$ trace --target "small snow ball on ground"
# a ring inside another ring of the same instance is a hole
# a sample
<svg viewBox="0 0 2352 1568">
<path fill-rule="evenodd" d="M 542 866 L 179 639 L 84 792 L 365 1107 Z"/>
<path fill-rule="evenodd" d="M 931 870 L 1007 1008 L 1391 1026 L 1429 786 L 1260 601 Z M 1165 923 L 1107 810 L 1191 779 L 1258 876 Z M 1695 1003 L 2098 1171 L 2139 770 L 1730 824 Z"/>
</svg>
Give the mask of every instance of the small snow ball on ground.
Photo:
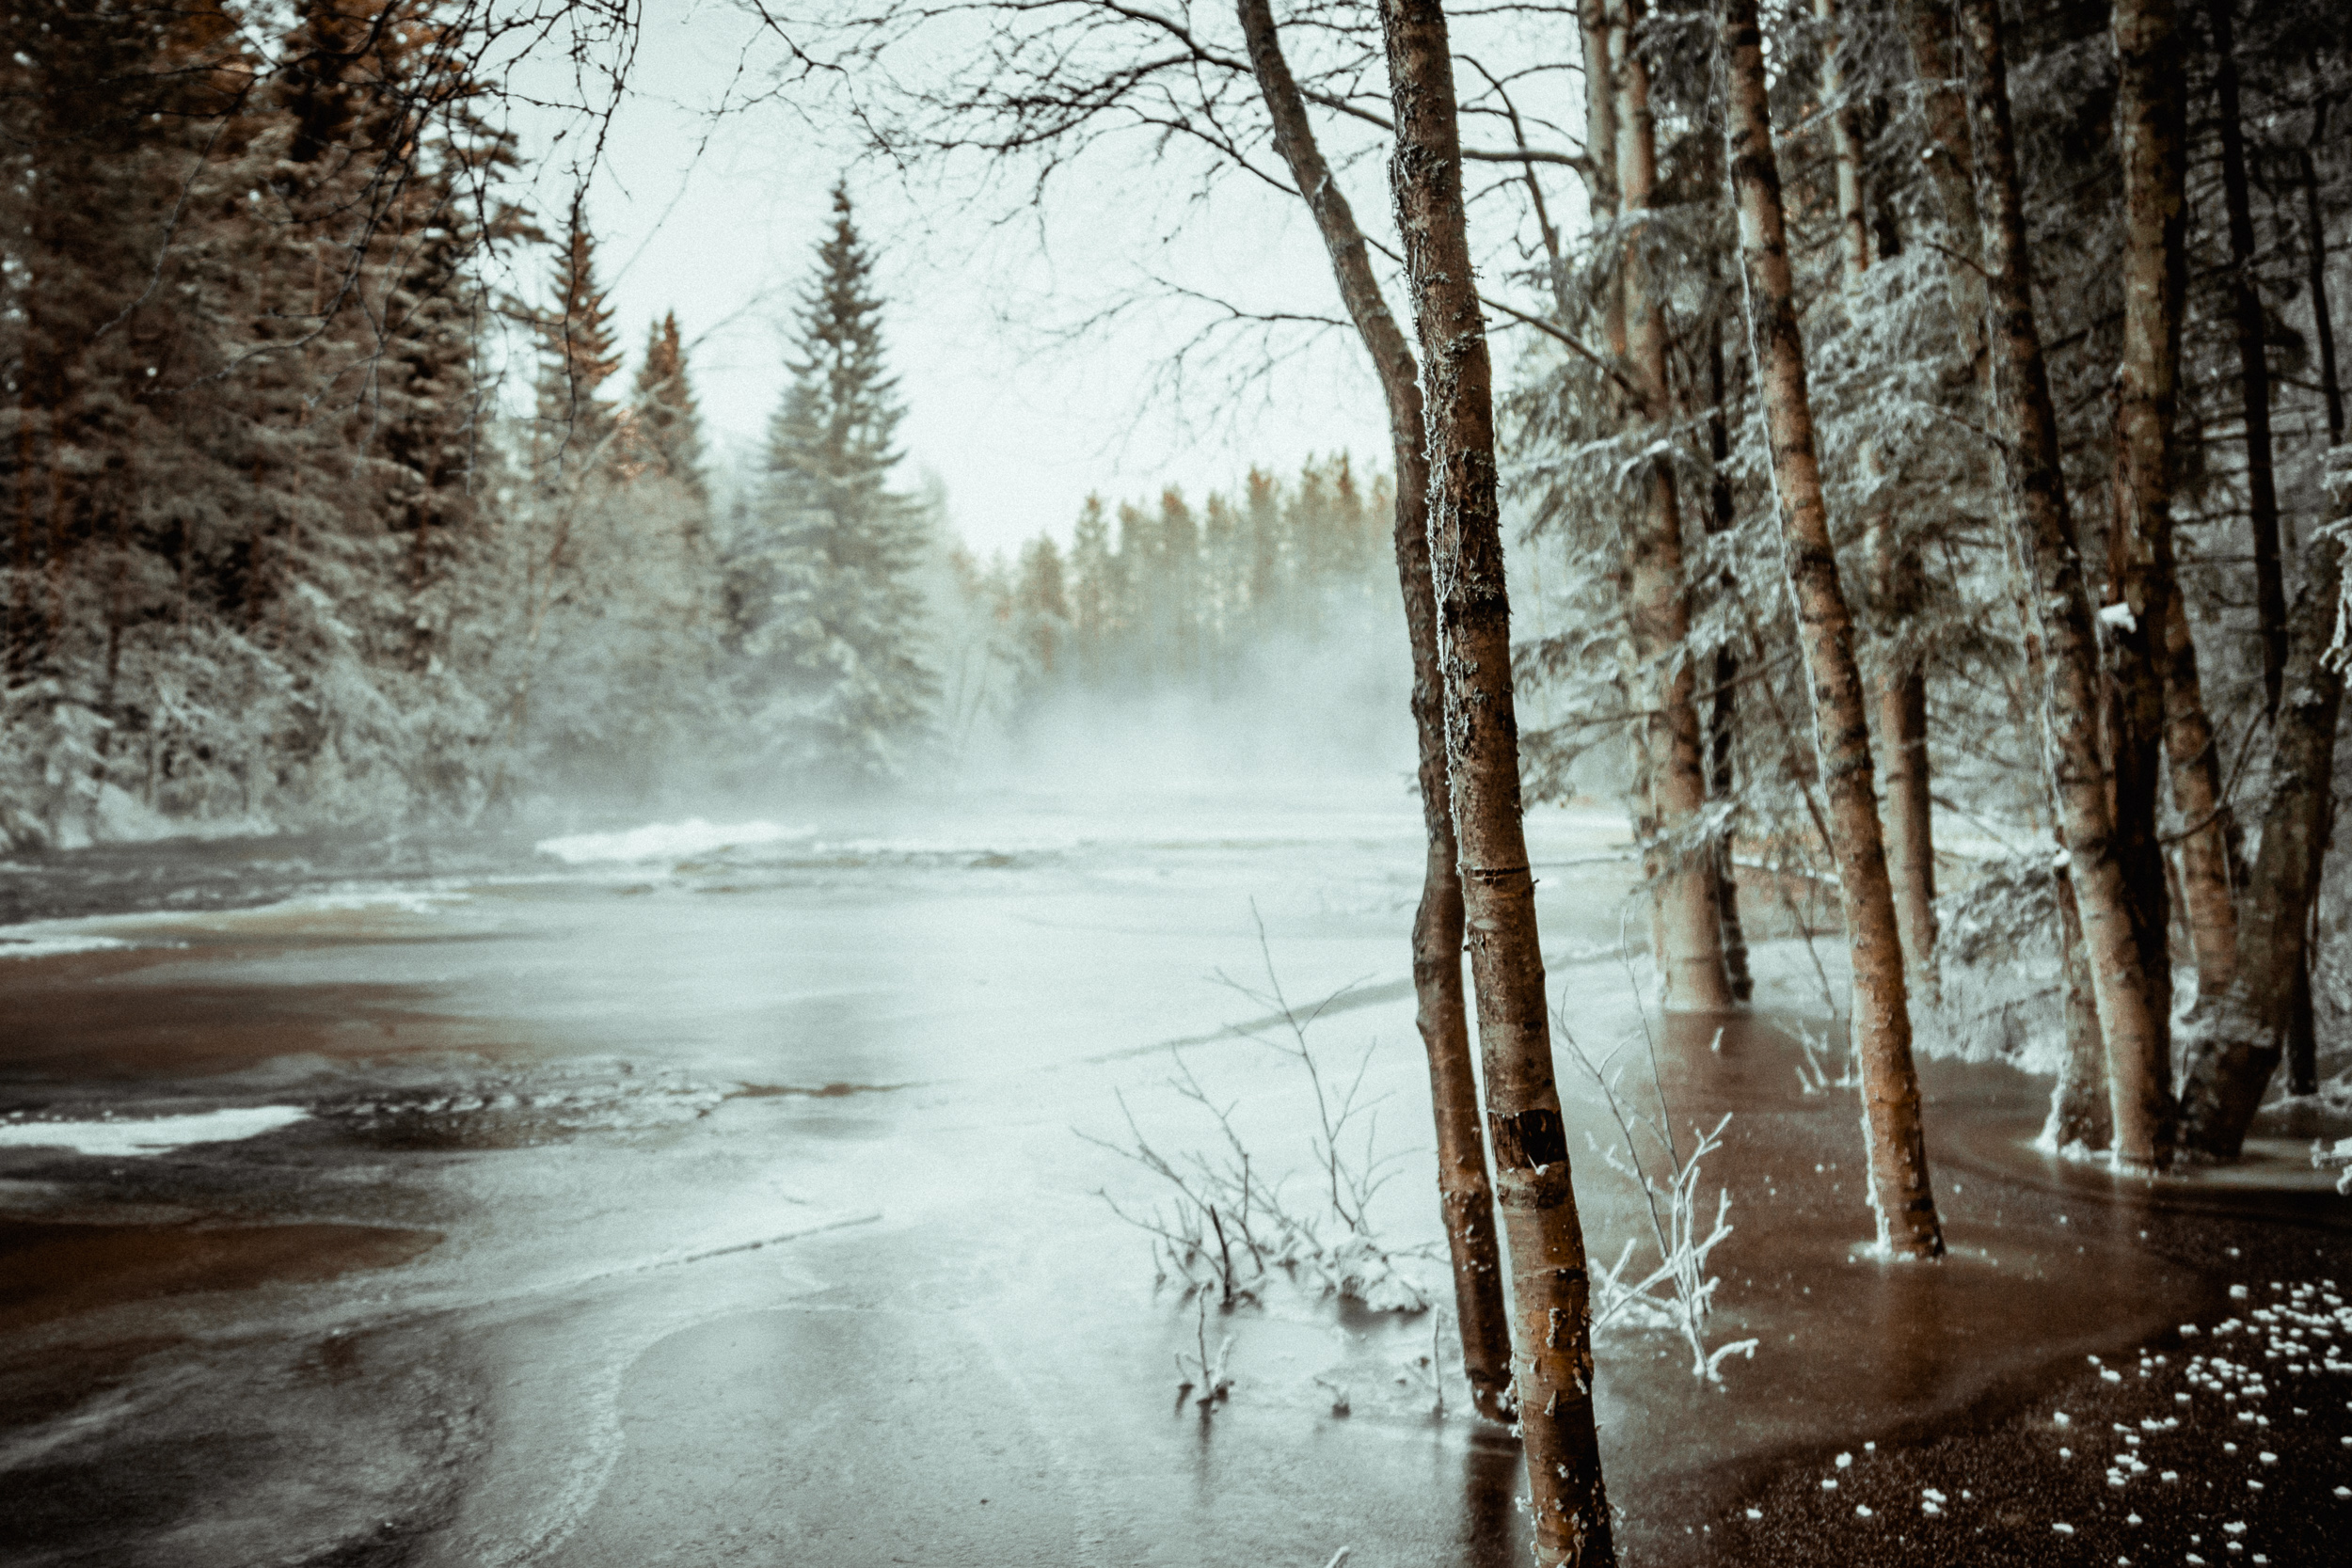
<svg viewBox="0 0 2352 1568">
<path fill-rule="evenodd" d="M 1851 1467 L 1852 1462 L 1852 1456 L 1851 1452 L 1842 1452 L 1836 1456 L 1836 1466 L 1841 1470 Z"/>
<path fill-rule="evenodd" d="M 1833 1478 L 1824 1478 L 1821 1482 L 1822 1489 L 1831 1490 L 1837 1490 L 1838 1482 Z"/>
<path fill-rule="evenodd" d="M 2054 1532 L 2071 1536 L 2075 1532 L 2073 1525 L 2063 1522 L 2057 1522 L 2053 1526 Z"/>
<path fill-rule="evenodd" d="M 2055 1413 L 2053 1418 L 2055 1424 L 2062 1426 L 2069 1424 L 2072 1418 L 2063 1411 Z"/>
<path fill-rule="evenodd" d="M 1744 1515 L 1751 1520 L 1760 1520 L 1763 1516 L 1762 1510 L 1756 1508 L 1747 1508 Z"/>
<path fill-rule="evenodd" d="M 1855 1511 L 1858 1517 L 1867 1518 L 1872 1516 L 1872 1510 L 1866 1505 L 1857 1505 Z"/>
</svg>

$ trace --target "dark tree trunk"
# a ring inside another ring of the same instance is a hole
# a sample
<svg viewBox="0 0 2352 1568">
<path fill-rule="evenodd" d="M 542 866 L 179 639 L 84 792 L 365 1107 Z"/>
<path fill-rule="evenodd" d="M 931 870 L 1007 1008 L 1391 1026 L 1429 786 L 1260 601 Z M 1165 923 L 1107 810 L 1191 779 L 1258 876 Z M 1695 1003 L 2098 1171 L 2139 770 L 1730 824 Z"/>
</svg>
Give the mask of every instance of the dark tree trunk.
<svg viewBox="0 0 2352 1568">
<path fill-rule="evenodd" d="M 2207 0 L 2215 59 L 2218 123 L 2227 222 L 2233 275 L 2233 294 L 2236 345 L 2241 369 L 2249 519 L 2256 574 L 2256 594 L 2267 708 L 2276 714 L 2287 652 L 2286 607 L 2280 552 L 2280 517 L 2274 472 L 2265 318 L 2253 270 L 2255 232 L 2251 214 L 2233 35 L 2235 0 Z"/>
<path fill-rule="evenodd" d="M 2343 542 L 2321 531 L 2305 548 L 2304 583 L 2292 616 L 2290 657 L 2276 729 L 2272 791 L 2246 901 L 2243 957 L 2232 987 L 2215 1006 L 2200 1007 L 2188 1029 L 2181 1129 L 2183 1147 L 2207 1158 L 2235 1159 L 2288 1039 L 2296 988 L 2308 983 L 2306 943 L 2330 824 L 2335 744 L 2344 674 L 2327 655 L 2333 639 L 2342 584 Z M 2352 521 L 2352 449 L 2338 447 L 2329 453 L 2337 519 Z"/>
<path fill-rule="evenodd" d="M 1523 825 L 1493 425 L 1491 369 L 1467 233 L 1456 102 L 1445 15 L 1439 0 L 1384 0 L 1380 8 L 1396 131 L 1390 172 L 1421 347 L 1430 477 L 1430 550 L 1438 607 L 1451 796 L 1460 850 L 1501 1217 L 1509 1243 L 1516 1381 L 1539 1564 L 1613 1564 L 1613 1527 L 1600 1465 L 1594 1405 L 1590 1284 L 1552 1063 L 1548 1002 Z"/>
<path fill-rule="evenodd" d="M 2306 207 L 2306 244 L 2308 277 L 2320 366 L 2323 398 L 2331 446 L 2344 440 L 2345 417 L 2327 283 L 2326 267 L 2326 237 L 2314 159 L 2308 148 L 2300 152 L 2299 163 Z M 2324 133 L 2325 101 L 2315 109 L 2312 142 L 2316 145 Z"/>
<path fill-rule="evenodd" d="M 1851 1029 L 1862 1073 L 1867 1157 L 1882 1243 L 1906 1255 L 1935 1257 L 1944 1250 L 1924 1147 L 1902 951 L 1878 816 L 1864 686 L 1853 648 L 1854 628 L 1841 588 L 1820 474 L 1775 152 L 1772 137 L 1756 0 L 1725 0 L 1720 44 L 1729 82 L 1726 125 L 1730 180 L 1737 198 L 1753 356 L 1768 420 L 1788 581 L 1810 683 L 1815 733 L 1853 974 Z"/>
<path fill-rule="evenodd" d="M 2164 1026 L 2133 927 L 2130 901 L 2113 842 L 2113 821 L 2099 741 L 2099 653 L 2080 553 L 2059 460 L 2058 426 L 2033 303 L 2026 219 L 2010 115 L 1998 0 L 1957 0 L 1957 18 L 1977 67 L 1970 83 L 1970 109 L 1983 205 L 1982 252 L 1988 290 L 1994 410 L 2008 440 L 2021 557 L 2044 661 L 2043 713 L 2053 794 L 2059 812 L 2095 993 L 2108 1075 L 2137 1084 L 2153 1074 L 2166 1049 Z M 2154 1133 L 2142 1117 L 2140 1159 L 2153 1158 Z"/>
<path fill-rule="evenodd" d="M 2110 541 L 2110 602 L 2125 610 L 2109 628 L 2116 847 L 2132 895 L 2131 909 L 2157 1029 L 2157 1049 L 2128 1063 L 2110 1062 L 2118 1158 L 2130 1165 L 2156 1167 L 2167 1159 L 2173 1114 L 2168 1032 L 2169 1009 L 2169 905 L 2155 814 L 2169 705 L 2197 706 L 2193 648 L 2176 590 L 2170 522 L 2173 436 L 2185 261 L 2185 173 L 2184 55 L 2172 0 L 2118 0 L 2110 17 L 2118 67 L 2116 136 L 2124 184 L 2123 338 L 2119 370 Z M 2176 773 L 2176 800 L 2185 816 L 2214 832 L 2218 790 L 2196 791 L 2211 745 Z M 2212 911 L 2191 908 L 2192 923 Z"/>
<path fill-rule="evenodd" d="M 1361 232 L 1319 149 L 1301 96 L 1281 52 L 1269 0 L 1237 0 L 1253 70 L 1273 122 L 1276 141 L 1322 234 L 1342 296 L 1378 373 L 1386 395 L 1396 475 L 1394 547 L 1414 668 L 1411 703 L 1419 743 L 1419 777 L 1428 842 L 1423 888 L 1413 928 L 1413 966 L 1419 1027 L 1429 1062 L 1437 1135 L 1439 1193 L 1452 1260 L 1465 1371 L 1478 1413 L 1495 1420 L 1510 1420 L 1511 1340 L 1465 1006 L 1462 964 L 1464 905 L 1447 784 L 1442 690 L 1426 523 L 1429 488 L 1418 365 L 1380 291 Z"/>
</svg>

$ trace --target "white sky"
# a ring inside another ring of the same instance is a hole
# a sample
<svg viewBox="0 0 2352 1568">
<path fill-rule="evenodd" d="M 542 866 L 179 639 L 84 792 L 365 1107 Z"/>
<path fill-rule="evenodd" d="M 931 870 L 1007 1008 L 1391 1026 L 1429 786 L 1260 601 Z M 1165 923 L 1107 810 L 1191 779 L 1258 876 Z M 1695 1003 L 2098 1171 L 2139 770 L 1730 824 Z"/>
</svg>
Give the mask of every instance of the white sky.
<svg viewBox="0 0 2352 1568">
<path fill-rule="evenodd" d="M 1365 466 L 1387 467 L 1385 422 L 1376 384 L 1351 333 L 1287 331 L 1278 340 L 1288 356 L 1269 372 L 1256 334 L 1226 333 L 1223 356 L 1188 362 L 1178 392 L 1173 361 L 1216 309 L 1172 296 L 1165 281 L 1264 309 L 1337 316 L 1337 295 L 1311 222 L 1295 198 L 1236 176 L 1199 200 L 1137 143 L 1093 156 L 1041 208 L 1026 205 L 1025 172 L 991 180 L 979 165 L 910 171 L 858 158 L 848 135 L 773 102 L 713 121 L 708 112 L 725 94 L 761 86 L 755 26 L 726 0 L 650 0 L 629 97 L 616 118 L 588 199 L 604 278 L 632 359 L 652 319 L 674 309 L 691 345 L 692 375 L 715 453 L 752 457 L 781 395 L 790 309 L 830 214 L 829 187 L 847 169 L 867 240 L 881 256 L 889 352 L 910 414 L 902 430 L 909 485 L 926 469 L 943 480 L 956 526 L 983 554 L 1048 530 L 1064 538 L 1088 491 L 1138 497 L 1172 481 L 1194 492 L 1234 485 L 1251 461 L 1289 472 L 1311 453 L 1350 449 Z M 538 208 L 550 222 L 567 204 L 577 128 L 556 143 L 548 119 Z M 1373 157 L 1344 175 L 1360 221 L 1376 232 L 1387 230 L 1381 164 Z M 1118 319 L 1084 325 L 1100 310 L 1124 303 Z"/>
</svg>

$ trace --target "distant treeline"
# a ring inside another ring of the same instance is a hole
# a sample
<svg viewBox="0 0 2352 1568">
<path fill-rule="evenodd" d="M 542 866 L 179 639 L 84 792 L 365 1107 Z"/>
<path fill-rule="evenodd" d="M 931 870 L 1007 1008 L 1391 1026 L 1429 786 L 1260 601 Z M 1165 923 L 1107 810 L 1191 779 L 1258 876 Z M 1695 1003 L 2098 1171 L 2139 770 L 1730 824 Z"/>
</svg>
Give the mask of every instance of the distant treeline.
<svg viewBox="0 0 2352 1568">
<path fill-rule="evenodd" d="M 1213 490 L 1197 508 L 1176 485 L 1164 489 L 1155 503 L 1086 501 L 1066 551 L 1048 533 L 984 564 L 961 550 L 954 558 L 959 586 L 986 638 L 978 649 L 965 648 L 951 673 L 951 706 L 1004 699 L 1006 678 L 1026 699 L 1074 688 L 1116 692 L 1191 681 L 1213 691 L 1241 677 L 1255 655 L 1358 626 L 1366 608 L 1388 609 L 1395 595 L 1389 538 L 1393 500 L 1387 474 L 1359 479 L 1348 455 L 1308 462 L 1287 483 L 1261 467 L 1248 470 L 1238 499 Z"/>
</svg>

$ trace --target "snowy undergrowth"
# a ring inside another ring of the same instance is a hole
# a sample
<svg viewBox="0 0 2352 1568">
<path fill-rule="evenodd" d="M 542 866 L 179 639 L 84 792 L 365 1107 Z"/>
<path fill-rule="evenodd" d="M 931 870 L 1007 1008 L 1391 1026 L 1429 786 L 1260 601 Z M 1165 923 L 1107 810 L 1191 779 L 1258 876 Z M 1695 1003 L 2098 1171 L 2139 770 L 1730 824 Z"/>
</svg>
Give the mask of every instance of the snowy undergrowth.
<svg viewBox="0 0 2352 1568">
<path fill-rule="evenodd" d="M 1118 1097 L 1127 1133 L 1122 1141 L 1079 1135 L 1150 1172 L 1161 1196 L 1146 1208 L 1100 1194 L 1120 1218 L 1149 1235 L 1158 1278 L 1177 1284 L 1184 1298 L 1215 1294 L 1226 1309 L 1258 1297 L 1273 1273 L 1375 1311 L 1421 1312 L 1432 1306 L 1431 1293 L 1406 1263 L 1426 1259 L 1425 1249 L 1392 1247 L 1370 1220 L 1374 1198 L 1396 1173 L 1397 1156 L 1378 1151 L 1377 1100 L 1363 1093 L 1374 1053 L 1370 1046 L 1345 1073 L 1332 1073 L 1310 1039 L 1314 1024 L 1353 988 L 1344 988 L 1302 1009 L 1284 993 L 1261 922 L 1258 934 L 1265 978 L 1262 987 L 1218 978 L 1275 1021 L 1271 1029 L 1233 1026 L 1233 1036 L 1258 1041 L 1294 1066 L 1311 1101 L 1315 1117 L 1303 1165 L 1271 1180 L 1234 1123 L 1240 1098 L 1218 1098 L 1178 1053 L 1167 1087 L 1195 1108 L 1214 1133 L 1208 1148 L 1167 1152 L 1147 1137 L 1123 1095 Z"/>
<path fill-rule="evenodd" d="M 1554 1029 L 1598 1089 L 1621 1137 L 1623 1149 L 1610 1148 L 1588 1137 L 1588 1145 L 1613 1170 L 1635 1182 L 1643 1197 L 1654 1253 L 1645 1273 L 1633 1274 L 1640 1240 L 1629 1237 L 1613 1265 L 1593 1271 L 1594 1332 L 1613 1326 L 1679 1335 L 1692 1351 L 1693 1375 L 1720 1386 L 1722 1362 L 1734 1355 L 1753 1356 L 1759 1341 L 1750 1338 L 1710 1347 L 1705 1331 L 1720 1279 L 1707 1272 L 1709 1254 L 1731 1234 L 1729 1190 L 1719 1187 L 1710 1215 L 1700 1190 L 1704 1159 L 1722 1148 L 1721 1133 L 1732 1118 L 1727 1112 L 1710 1129 L 1693 1125 L 1687 1146 L 1676 1133 L 1658 1065 L 1655 1045 L 1645 1019 L 1637 1031 L 1596 1063 L 1560 1020 Z M 1633 1108 L 1622 1087 L 1618 1055 L 1637 1040 L 1643 1046 L 1658 1110 L 1654 1117 Z"/>
</svg>

